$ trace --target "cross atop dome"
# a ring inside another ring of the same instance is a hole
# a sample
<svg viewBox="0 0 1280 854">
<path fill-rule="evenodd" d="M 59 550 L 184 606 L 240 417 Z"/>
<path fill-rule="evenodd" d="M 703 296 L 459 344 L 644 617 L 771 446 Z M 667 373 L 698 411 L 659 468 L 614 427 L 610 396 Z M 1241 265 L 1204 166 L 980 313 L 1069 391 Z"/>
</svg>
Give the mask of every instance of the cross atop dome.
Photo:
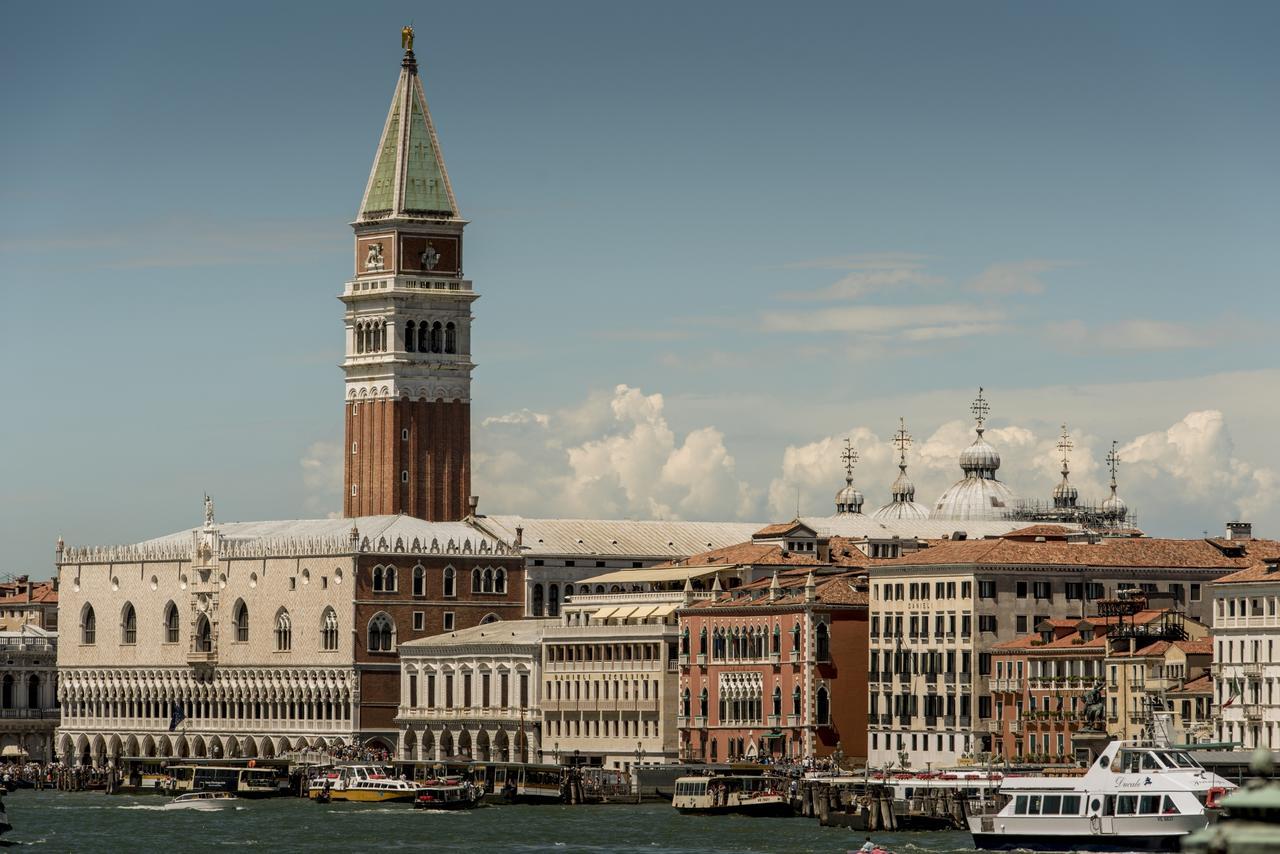
<svg viewBox="0 0 1280 854">
<path fill-rule="evenodd" d="M 857 450 L 851 443 L 851 438 L 846 437 L 844 450 L 841 455 L 841 459 L 845 466 L 846 474 L 846 484 L 852 484 L 854 467 L 859 460 L 859 454 Z"/>
<path fill-rule="evenodd" d="M 911 435 L 905 427 L 905 419 L 900 416 L 900 424 L 899 428 L 895 433 L 892 442 L 895 447 L 899 452 L 899 468 L 905 471 L 906 463 L 906 452 L 911 447 L 913 440 Z"/>
<path fill-rule="evenodd" d="M 1113 440 L 1112 447 L 1105 458 L 1105 461 L 1110 471 L 1111 479 L 1111 486 L 1114 491 L 1116 485 L 1116 475 L 1120 462 L 1120 458 L 1117 451 L 1117 441 Z"/>
<path fill-rule="evenodd" d="M 1078 499 L 1078 490 L 1069 482 L 1069 453 L 1074 447 L 1067 429 L 1067 425 L 1063 423 L 1061 436 L 1056 446 L 1061 455 L 1062 463 L 1062 480 L 1053 491 L 1053 502 L 1056 507 L 1064 508 L 1075 507 Z"/>
<path fill-rule="evenodd" d="M 1111 449 L 1104 459 L 1110 471 L 1110 496 L 1102 502 L 1102 510 L 1111 520 L 1112 524 L 1119 524 L 1125 521 L 1129 514 L 1126 502 L 1118 496 L 1116 476 L 1120 462 L 1120 458 L 1117 448 L 1118 442 L 1113 440 Z"/>
<path fill-rule="evenodd" d="M 1067 429 L 1067 425 L 1063 423 L 1061 436 L 1056 446 L 1061 455 L 1064 476 L 1068 469 L 1069 453 L 1074 447 Z"/>
<path fill-rule="evenodd" d="M 984 389 L 980 386 L 978 394 L 971 406 L 971 411 L 976 421 L 977 432 L 980 434 L 984 431 L 984 424 L 989 411 L 989 405 L 984 396 Z"/>
</svg>

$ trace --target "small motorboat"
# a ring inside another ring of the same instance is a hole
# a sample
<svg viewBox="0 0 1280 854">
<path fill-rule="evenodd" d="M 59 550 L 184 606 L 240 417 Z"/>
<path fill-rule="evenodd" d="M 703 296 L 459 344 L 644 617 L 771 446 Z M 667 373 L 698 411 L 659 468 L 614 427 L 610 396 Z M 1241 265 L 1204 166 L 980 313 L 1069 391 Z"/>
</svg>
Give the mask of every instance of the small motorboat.
<svg viewBox="0 0 1280 854">
<path fill-rule="evenodd" d="M 456 810 L 471 809 L 480 805 L 484 796 L 484 788 L 458 778 L 448 778 L 441 780 L 430 780 L 420 785 L 413 806 L 418 809 L 439 810 Z"/>
<path fill-rule="evenodd" d="M 197 791 L 181 794 L 162 807 L 166 810 L 188 809 L 203 810 L 216 810 L 224 808 L 238 799 L 234 794 L 224 791 Z"/>
</svg>

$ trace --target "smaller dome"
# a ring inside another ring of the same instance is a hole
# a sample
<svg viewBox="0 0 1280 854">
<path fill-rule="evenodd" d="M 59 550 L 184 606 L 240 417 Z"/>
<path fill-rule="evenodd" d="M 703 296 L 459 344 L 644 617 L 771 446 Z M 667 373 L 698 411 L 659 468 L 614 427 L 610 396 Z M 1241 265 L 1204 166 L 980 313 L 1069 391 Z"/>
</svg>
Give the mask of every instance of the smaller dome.
<svg viewBox="0 0 1280 854">
<path fill-rule="evenodd" d="M 901 466 L 899 475 L 895 480 L 891 487 L 891 493 L 895 502 L 904 501 L 909 502 L 914 500 L 915 492 L 915 488 L 913 483 L 907 475 L 905 470 L 905 466 Z"/>
<path fill-rule="evenodd" d="M 900 501 L 894 500 L 875 511 L 870 518 L 876 521 L 914 521 L 925 520 L 929 518 L 929 510 L 924 506 L 909 500 Z"/>
<path fill-rule="evenodd" d="M 1069 482 L 1065 476 L 1064 476 L 1061 482 L 1057 485 L 1053 491 L 1053 499 L 1055 506 L 1062 507 L 1074 507 L 1078 499 L 1078 491 L 1074 485 Z"/>
<path fill-rule="evenodd" d="M 960 467 L 967 473 L 975 473 L 980 476 L 994 477 L 994 472 L 1000 468 L 1001 462 L 1000 455 L 993 446 L 989 444 L 980 433 L 971 445 L 961 452 L 959 459 Z"/>
<path fill-rule="evenodd" d="M 849 482 L 846 486 L 837 492 L 835 499 L 838 514 L 860 514 L 864 499 L 861 492 Z"/>
<path fill-rule="evenodd" d="M 1123 518 L 1127 513 L 1127 504 L 1117 495 L 1113 492 L 1110 497 L 1103 501 L 1101 506 L 1104 513 L 1117 518 Z"/>
</svg>

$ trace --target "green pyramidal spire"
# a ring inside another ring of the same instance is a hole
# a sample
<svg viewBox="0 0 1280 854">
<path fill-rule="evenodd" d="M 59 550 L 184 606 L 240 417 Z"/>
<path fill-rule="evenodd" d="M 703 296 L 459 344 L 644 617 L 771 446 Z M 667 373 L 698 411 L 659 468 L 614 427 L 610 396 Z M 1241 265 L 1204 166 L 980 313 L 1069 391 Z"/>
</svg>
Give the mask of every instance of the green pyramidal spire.
<svg viewBox="0 0 1280 854">
<path fill-rule="evenodd" d="M 409 47 L 405 52 L 393 99 L 384 126 L 375 160 L 356 222 L 367 222 L 391 219 L 459 219 L 459 213 L 420 80 L 414 51 Z"/>
</svg>

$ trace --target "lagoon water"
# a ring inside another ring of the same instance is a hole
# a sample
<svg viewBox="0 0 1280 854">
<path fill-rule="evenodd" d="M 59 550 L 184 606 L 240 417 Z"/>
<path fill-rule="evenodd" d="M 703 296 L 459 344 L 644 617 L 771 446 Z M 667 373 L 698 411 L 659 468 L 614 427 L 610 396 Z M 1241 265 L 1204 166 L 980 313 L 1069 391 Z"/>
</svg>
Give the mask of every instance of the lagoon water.
<svg viewBox="0 0 1280 854">
<path fill-rule="evenodd" d="M 320 805 L 294 798 L 237 802 L 221 811 L 161 810 L 165 798 L 21 790 L 4 797 L 13 830 L 2 838 L 7 844 L 49 852 L 147 852 L 151 854 L 189 854 L 195 850 L 258 848 L 281 852 L 341 852 L 432 851 L 484 854 L 523 854 L 527 852 L 653 854 L 730 854 L 735 851 L 767 854 L 839 854 L 859 847 L 865 835 L 837 828 L 822 828 L 812 819 L 682 816 L 666 805 L 620 806 L 491 806 L 467 812 L 416 811 L 408 804 L 369 806 L 338 804 Z M 874 839 L 900 854 L 918 854 L 972 851 L 970 837 L 962 832 L 875 834 Z"/>
</svg>

